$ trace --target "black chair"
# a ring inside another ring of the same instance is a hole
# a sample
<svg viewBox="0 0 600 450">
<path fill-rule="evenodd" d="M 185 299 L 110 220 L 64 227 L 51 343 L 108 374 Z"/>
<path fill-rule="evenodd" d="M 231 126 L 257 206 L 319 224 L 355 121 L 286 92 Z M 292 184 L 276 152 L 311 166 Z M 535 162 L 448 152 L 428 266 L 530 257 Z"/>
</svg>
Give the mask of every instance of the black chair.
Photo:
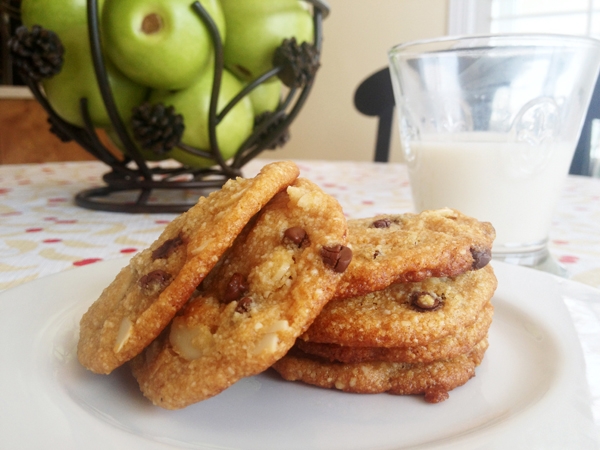
<svg viewBox="0 0 600 450">
<path fill-rule="evenodd" d="M 377 116 L 379 119 L 376 140 L 374 162 L 388 162 L 392 127 L 395 104 L 389 69 L 386 67 L 374 73 L 361 82 L 355 92 L 354 103 L 358 111 L 368 116 Z M 570 169 L 569 174 L 590 176 L 590 161 L 592 121 L 600 118 L 600 77 L 596 84 L 591 101 Z"/>
<path fill-rule="evenodd" d="M 591 176 L 591 159 L 590 161 L 592 130 L 592 122 L 596 119 L 600 119 L 600 78 L 598 78 L 592 96 L 590 104 L 582 129 L 580 137 L 571 165 L 569 174 Z"/>
<path fill-rule="evenodd" d="M 368 116 L 379 116 L 374 162 L 388 162 L 389 158 L 390 144 L 393 118 L 395 103 L 389 70 L 387 67 L 365 79 L 358 87 L 355 92 L 354 103 L 358 111 Z"/>
</svg>

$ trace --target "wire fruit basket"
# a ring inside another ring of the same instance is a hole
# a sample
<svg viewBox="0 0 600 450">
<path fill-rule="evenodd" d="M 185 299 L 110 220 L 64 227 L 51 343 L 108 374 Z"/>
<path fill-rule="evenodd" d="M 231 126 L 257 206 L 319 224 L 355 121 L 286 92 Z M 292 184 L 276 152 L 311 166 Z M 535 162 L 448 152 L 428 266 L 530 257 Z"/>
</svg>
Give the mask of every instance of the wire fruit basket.
<svg viewBox="0 0 600 450">
<path fill-rule="evenodd" d="M 289 138 L 289 127 L 302 108 L 312 88 L 319 63 L 322 41 L 322 21 L 329 13 L 329 6 L 321 0 L 305 0 L 311 7 L 314 32 L 313 42 L 298 44 L 293 38 L 284 40 L 273 56 L 273 68 L 251 81 L 218 112 L 217 106 L 224 68 L 223 43 L 217 26 L 205 8 L 197 1 L 190 6 L 208 29 L 214 48 L 213 82 L 208 113 L 208 133 L 210 148 L 200 149 L 180 142 L 183 127 L 171 108 L 160 107 L 160 114 L 170 114 L 169 140 L 158 144 L 177 148 L 192 155 L 210 160 L 213 164 L 208 167 L 196 168 L 181 164 L 162 164 L 147 160 L 139 149 L 140 145 L 128 132 L 128 126 L 119 113 L 109 81 L 103 54 L 98 5 L 97 0 L 87 0 L 88 33 L 95 76 L 114 133 L 122 145 L 122 156 L 110 150 L 99 136 L 90 116 L 87 97 L 79 99 L 79 108 L 85 125 L 80 127 L 66 121 L 54 110 L 39 83 L 48 75 L 29 70 L 23 55 L 31 52 L 19 51 L 33 33 L 44 38 L 51 33 L 35 25 L 31 31 L 22 26 L 9 41 L 9 48 L 20 75 L 48 115 L 51 131 L 64 141 L 74 141 L 112 169 L 103 176 L 104 186 L 83 190 L 75 196 L 76 205 L 89 209 L 115 212 L 148 213 L 184 212 L 193 205 L 197 196 L 191 195 L 192 202 L 176 201 L 156 202 L 154 198 L 156 193 L 197 191 L 204 192 L 220 188 L 228 179 L 242 176 L 242 167 L 266 149 L 273 150 L 285 144 Z M 276 109 L 256 118 L 253 130 L 237 150 L 232 158 L 225 160 L 222 155 L 216 130 L 218 125 L 234 107 L 260 85 L 278 77 L 286 88 Z M 145 104 L 138 107 L 138 117 L 152 115 L 151 105 Z M 58 41 L 54 44 L 55 58 L 60 57 L 62 44 Z"/>
</svg>

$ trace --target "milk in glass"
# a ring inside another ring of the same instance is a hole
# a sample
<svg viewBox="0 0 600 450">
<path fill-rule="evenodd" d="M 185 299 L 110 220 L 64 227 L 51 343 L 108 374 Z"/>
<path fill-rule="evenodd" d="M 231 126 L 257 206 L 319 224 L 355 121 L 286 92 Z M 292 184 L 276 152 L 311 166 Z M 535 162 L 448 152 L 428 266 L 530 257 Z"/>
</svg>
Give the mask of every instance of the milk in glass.
<svg viewBox="0 0 600 450">
<path fill-rule="evenodd" d="M 497 236 L 494 246 L 494 253 L 526 249 L 535 250 L 544 246 L 546 242 L 554 208 L 570 165 L 574 150 L 573 145 L 566 143 L 553 143 L 534 145 L 524 142 L 498 142 L 492 135 L 478 136 L 475 132 L 459 137 L 453 134 L 452 141 L 434 140 L 412 141 L 409 150 L 406 154 L 416 210 L 450 207 L 481 220 L 491 222 L 496 230 Z"/>
</svg>

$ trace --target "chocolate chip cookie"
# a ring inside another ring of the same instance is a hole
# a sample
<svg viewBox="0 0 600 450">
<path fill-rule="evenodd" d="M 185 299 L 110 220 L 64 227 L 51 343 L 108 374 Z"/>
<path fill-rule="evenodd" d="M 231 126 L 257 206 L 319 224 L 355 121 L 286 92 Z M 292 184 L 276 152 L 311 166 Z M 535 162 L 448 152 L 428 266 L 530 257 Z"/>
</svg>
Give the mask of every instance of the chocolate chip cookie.
<svg viewBox="0 0 600 450">
<path fill-rule="evenodd" d="M 335 291 L 338 283 L 352 259 L 352 252 L 346 247 L 347 225 L 341 208 L 337 201 L 307 180 L 300 178 L 285 191 L 278 194 L 259 214 L 255 222 L 250 223 L 200 286 L 192 299 L 173 320 L 170 327 L 140 355 L 131 361 L 132 370 L 144 395 L 157 405 L 170 409 L 177 409 L 213 396 L 241 378 L 264 371 L 287 352 L 301 333 L 305 331 Z"/>
<path fill-rule="evenodd" d="M 468 327 L 459 328 L 455 334 L 449 335 L 431 342 L 425 345 L 398 347 L 364 347 L 350 346 L 328 343 L 317 343 L 298 339 L 296 345 L 299 349 L 308 354 L 320 357 L 326 360 L 348 363 L 379 361 L 414 363 L 427 363 L 439 360 L 446 360 L 471 351 L 477 343 L 481 341 L 487 334 L 493 318 L 493 305 L 489 301 L 484 307 L 475 323 Z"/>
<path fill-rule="evenodd" d="M 94 372 L 106 374 L 138 354 L 164 329 L 183 305 L 247 223 L 273 196 L 291 184 L 299 174 L 297 166 L 291 162 L 279 162 L 265 166 L 255 178 L 230 180 L 219 190 L 199 199 L 197 204 L 169 224 L 159 238 L 147 249 L 133 257 L 128 266 L 123 269 L 83 316 L 80 323 L 80 337 L 78 347 L 78 358 L 83 365 Z"/>
<path fill-rule="evenodd" d="M 336 294 L 338 298 L 351 297 L 383 289 L 393 283 L 417 281 L 432 277 L 452 277 L 470 270 L 482 268 L 491 260 L 491 250 L 496 231 L 489 222 L 482 222 L 451 209 L 445 208 L 414 214 L 388 215 L 365 219 L 349 220 L 349 246 L 353 249 L 354 257 L 352 265 L 345 274 Z"/>
<path fill-rule="evenodd" d="M 448 399 L 448 391 L 464 384 L 475 375 L 475 368 L 481 363 L 488 345 L 486 337 L 470 352 L 447 360 L 441 360 L 428 363 L 417 363 L 413 364 L 381 361 L 377 362 L 349 363 L 333 362 L 303 353 L 298 349 L 294 349 L 272 367 L 287 381 L 299 381 L 325 388 L 335 388 L 345 392 L 362 393 L 381 393 L 386 392 L 399 395 L 424 394 L 426 402 L 435 403 Z"/>
<path fill-rule="evenodd" d="M 301 336 L 302 340 L 322 343 L 332 343 L 340 345 L 358 347 L 394 347 L 423 346 L 449 335 L 455 335 L 463 328 L 471 326 L 476 320 L 485 304 L 489 302 L 497 286 L 497 280 L 491 266 L 488 265 L 481 269 L 468 271 L 454 278 L 429 278 L 419 282 L 392 284 L 385 289 L 360 296 L 348 298 L 334 298 L 324 308 L 308 330 Z M 354 258 L 349 269 L 355 264 Z"/>
</svg>

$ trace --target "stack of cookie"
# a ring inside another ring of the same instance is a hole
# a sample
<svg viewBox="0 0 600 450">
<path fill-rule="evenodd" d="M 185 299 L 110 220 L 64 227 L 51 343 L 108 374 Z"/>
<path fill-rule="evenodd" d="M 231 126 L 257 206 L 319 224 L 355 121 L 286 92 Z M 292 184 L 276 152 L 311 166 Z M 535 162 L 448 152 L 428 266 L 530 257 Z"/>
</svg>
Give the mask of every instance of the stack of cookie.
<svg viewBox="0 0 600 450">
<path fill-rule="evenodd" d="M 287 379 L 299 379 L 317 385 L 361 392 L 426 393 L 428 400 L 466 381 L 483 356 L 492 309 L 489 303 L 496 281 L 487 264 L 494 235 L 492 227 L 451 210 L 447 210 L 347 222 L 339 203 L 311 182 L 298 177 L 299 170 L 292 161 L 267 164 L 255 178 L 231 180 L 170 223 L 153 245 L 132 258 L 81 319 L 78 360 L 93 372 L 107 374 L 128 361 L 144 395 L 155 404 L 173 410 L 214 396 L 240 379 L 274 367 Z M 399 379 L 412 379 L 413 386 L 407 389 Z"/>
<path fill-rule="evenodd" d="M 450 390 L 465 383 L 474 375 L 488 345 L 487 334 L 492 321 L 493 307 L 490 301 L 497 284 L 492 268 L 488 265 L 494 232 L 492 227 L 450 209 L 349 221 L 349 245 L 354 253 L 354 259 L 339 285 L 335 295 L 285 358 L 273 366 L 285 379 L 303 381 L 317 386 L 361 393 L 425 394 L 426 401 L 435 403 L 446 399 Z"/>
</svg>

